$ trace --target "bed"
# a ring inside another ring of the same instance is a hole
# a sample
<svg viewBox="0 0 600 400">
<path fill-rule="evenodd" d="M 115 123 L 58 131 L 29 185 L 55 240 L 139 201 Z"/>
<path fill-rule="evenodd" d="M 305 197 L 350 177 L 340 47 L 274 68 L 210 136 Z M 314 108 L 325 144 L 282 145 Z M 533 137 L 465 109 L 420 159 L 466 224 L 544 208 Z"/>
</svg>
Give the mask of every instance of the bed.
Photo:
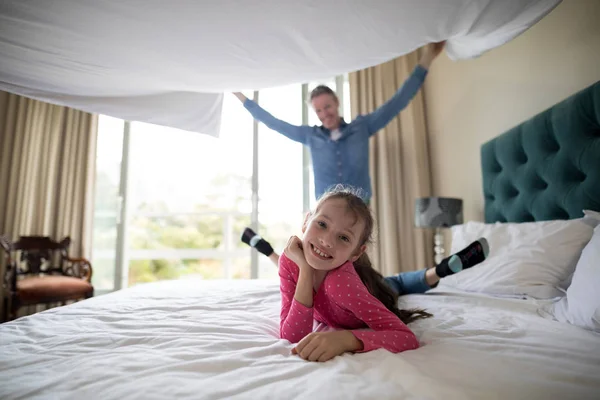
<svg viewBox="0 0 600 400">
<path fill-rule="evenodd" d="M 433 313 L 435 317 L 410 324 L 423 346 L 416 350 L 393 355 L 383 349 L 361 354 L 345 354 L 326 363 L 308 363 L 289 353 L 293 345 L 278 338 L 279 294 L 277 281 L 166 281 L 137 286 L 12 321 L 0 326 L 0 399 L 40 398 L 137 399 L 189 398 L 198 399 L 568 399 L 597 399 L 600 395 L 600 333 L 552 318 L 547 312 L 561 297 L 515 296 L 465 290 L 460 287 L 469 276 L 440 286 L 423 295 L 402 296 L 401 308 L 422 307 Z M 600 211 L 600 84 L 599 82 L 483 145 L 482 150 L 486 229 L 494 229 L 507 223 L 564 223 L 581 218 L 581 209 Z M 455 276 L 474 270 L 473 275 L 493 269 L 483 264 Z"/>
</svg>

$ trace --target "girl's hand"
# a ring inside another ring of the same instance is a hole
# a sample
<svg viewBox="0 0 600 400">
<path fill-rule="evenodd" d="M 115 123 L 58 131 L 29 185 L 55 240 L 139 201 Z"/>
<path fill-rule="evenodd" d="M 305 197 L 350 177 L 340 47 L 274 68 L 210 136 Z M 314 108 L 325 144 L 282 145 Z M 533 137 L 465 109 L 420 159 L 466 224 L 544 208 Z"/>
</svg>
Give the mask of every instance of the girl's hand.
<svg viewBox="0 0 600 400">
<path fill-rule="evenodd" d="M 301 240 L 296 236 L 291 236 L 284 250 L 284 254 L 293 262 L 298 266 L 299 270 L 298 280 L 296 283 L 294 298 L 296 301 L 309 308 L 313 307 L 313 301 L 314 295 L 313 291 L 314 281 L 314 270 L 306 261 L 304 254 Z"/>
<path fill-rule="evenodd" d="M 299 269 L 305 269 L 308 265 L 304 253 L 301 239 L 296 236 L 291 236 L 284 250 L 284 252 L 288 258 L 298 265 Z"/>
<path fill-rule="evenodd" d="M 363 348 L 362 342 L 355 337 L 350 331 L 344 330 L 339 331 L 327 332 L 313 332 L 302 339 L 292 350 L 292 354 L 296 354 L 305 360 L 323 362 L 331 359 L 346 352 L 350 352 L 359 350 Z"/>
</svg>

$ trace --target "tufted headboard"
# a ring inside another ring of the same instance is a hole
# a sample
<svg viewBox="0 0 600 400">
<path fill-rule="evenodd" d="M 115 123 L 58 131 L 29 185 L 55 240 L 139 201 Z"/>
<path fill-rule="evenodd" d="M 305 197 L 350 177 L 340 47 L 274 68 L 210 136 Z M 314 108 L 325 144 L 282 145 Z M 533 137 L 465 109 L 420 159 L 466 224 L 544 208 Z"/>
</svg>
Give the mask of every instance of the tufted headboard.
<svg viewBox="0 0 600 400">
<path fill-rule="evenodd" d="M 582 216 L 582 209 L 600 210 L 600 85 L 599 81 L 497 137 L 483 144 L 481 148 L 481 155 L 486 222 L 520 222 L 578 218 Z"/>
</svg>

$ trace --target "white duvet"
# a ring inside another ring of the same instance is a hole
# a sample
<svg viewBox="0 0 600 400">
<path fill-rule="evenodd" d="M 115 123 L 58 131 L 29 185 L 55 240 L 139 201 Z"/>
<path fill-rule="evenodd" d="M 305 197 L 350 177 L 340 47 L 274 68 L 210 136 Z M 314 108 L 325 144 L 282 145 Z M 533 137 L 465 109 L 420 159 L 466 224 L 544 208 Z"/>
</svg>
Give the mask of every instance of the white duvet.
<svg viewBox="0 0 600 400">
<path fill-rule="evenodd" d="M 45 312 L 0 325 L 0 398 L 5 399 L 397 399 L 597 399 L 600 392 L 600 335 L 566 324 L 544 319 L 536 313 L 542 302 L 492 298 L 480 295 L 434 291 L 429 294 L 404 296 L 402 306 L 427 308 L 435 317 L 410 325 L 422 343 L 421 349 L 395 354 L 382 350 L 356 355 L 347 354 L 325 363 L 306 362 L 290 354 L 291 344 L 278 338 L 279 295 L 277 282 L 253 281 L 173 281 L 144 285 Z"/>
<path fill-rule="evenodd" d="M 125 119 L 160 124 L 214 135 L 218 135 L 223 92 L 251 89 L 326 79 L 336 75 L 375 65 L 409 52 L 429 42 L 448 40 L 447 55 L 455 60 L 475 57 L 516 37 L 550 12 L 561 0 L 301 0 L 178 0 L 167 2 L 160 0 L 4 0 L 0 2 L 0 89 L 59 104 Z"/>
</svg>

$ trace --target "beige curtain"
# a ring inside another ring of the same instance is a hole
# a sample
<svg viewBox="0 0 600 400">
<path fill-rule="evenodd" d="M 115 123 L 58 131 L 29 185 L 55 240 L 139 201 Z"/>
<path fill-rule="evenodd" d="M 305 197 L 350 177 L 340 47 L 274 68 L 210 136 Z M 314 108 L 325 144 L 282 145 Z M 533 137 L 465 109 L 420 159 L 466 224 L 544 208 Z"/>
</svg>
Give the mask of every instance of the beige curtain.
<svg viewBox="0 0 600 400">
<path fill-rule="evenodd" d="M 370 168 L 373 190 L 372 207 L 377 223 L 375 234 L 375 242 L 369 252 L 374 266 L 385 276 L 428 267 L 433 264 L 432 233 L 414 227 L 414 206 L 416 198 L 431 195 L 431 177 L 423 91 L 421 89 L 410 104 L 386 127 L 370 139 Z M 370 113 L 387 101 L 401 86 L 410 75 L 418 62 L 419 55 L 417 51 L 386 63 L 349 74 L 352 118 L 358 115 Z"/>
<path fill-rule="evenodd" d="M 68 235 L 73 239 L 70 252 L 73 257 L 89 257 L 91 249 L 91 235 L 93 207 L 97 126 L 98 116 L 65 107 L 53 105 L 0 91 L 0 234 L 7 234 L 13 241 L 20 235 L 43 235 L 58 239 Z"/>
</svg>

